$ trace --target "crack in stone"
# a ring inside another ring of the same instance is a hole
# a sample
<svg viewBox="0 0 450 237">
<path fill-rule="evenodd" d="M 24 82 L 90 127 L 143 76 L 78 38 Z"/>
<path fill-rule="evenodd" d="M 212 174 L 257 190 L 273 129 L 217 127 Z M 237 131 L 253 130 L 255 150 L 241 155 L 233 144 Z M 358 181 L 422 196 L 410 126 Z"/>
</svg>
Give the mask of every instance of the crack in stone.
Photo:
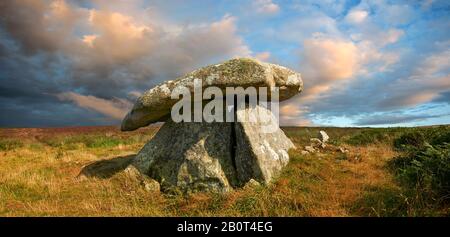
<svg viewBox="0 0 450 237">
<path fill-rule="evenodd" d="M 232 164 L 236 176 L 236 180 L 240 180 L 238 178 L 238 173 L 236 161 L 237 142 L 236 131 L 236 113 L 237 109 L 236 105 L 237 97 L 235 94 L 233 101 L 233 110 L 234 110 L 233 114 L 234 118 L 234 122 L 231 123 L 231 139 L 230 152 Z"/>
<path fill-rule="evenodd" d="M 236 155 L 237 145 L 237 140 L 235 128 L 235 122 L 233 122 L 231 126 L 231 138 L 230 153 L 231 157 L 232 165 L 237 175 Z"/>
</svg>

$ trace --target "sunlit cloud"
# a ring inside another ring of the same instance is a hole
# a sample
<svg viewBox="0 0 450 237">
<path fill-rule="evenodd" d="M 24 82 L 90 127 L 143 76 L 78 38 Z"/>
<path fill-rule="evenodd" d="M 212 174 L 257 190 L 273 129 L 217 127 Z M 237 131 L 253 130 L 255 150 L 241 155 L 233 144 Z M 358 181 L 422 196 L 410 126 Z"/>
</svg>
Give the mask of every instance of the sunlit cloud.
<svg viewBox="0 0 450 237">
<path fill-rule="evenodd" d="M 354 10 L 350 12 L 349 12 L 347 16 L 346 15 L 346 20 L 351 23 L 358 24 L 364 22 L 364 21 L 367 17 L 368 16 L 368 12 L 363 10 Z"/>
<path fill-rule="evenodd" d="M 253 4 L 256 9 L 257 12 L 265 14 L 274 14 L 279 12 L 280 11 L 280 7 L 271 0 L 253 0 Z"/>
<path fill-rule="evenodd" d="M 266 52 L 257 53 L 255 56 L 255 58 L 262 61 L 266 61 L 269 60 L 269 59 L 271 55 L 271 53 L 266 51 Z"/>
<path fill-rule="evenodd" d="M 111 118 L 119 120 L 123 119 L 127 112 L 131 109 L 132 105 L 129 101 L 123 99 L 113 98 L 112 100 L 108 100 L 89 95 L 89 96 L 82 95 L 72 92 L 64 92 L 66 93 L 61 93 L 57 95 L 58 99 L 65 101 L 69 101 L 74 102 L 77 106 L 98 112 Z"/>
</svg>

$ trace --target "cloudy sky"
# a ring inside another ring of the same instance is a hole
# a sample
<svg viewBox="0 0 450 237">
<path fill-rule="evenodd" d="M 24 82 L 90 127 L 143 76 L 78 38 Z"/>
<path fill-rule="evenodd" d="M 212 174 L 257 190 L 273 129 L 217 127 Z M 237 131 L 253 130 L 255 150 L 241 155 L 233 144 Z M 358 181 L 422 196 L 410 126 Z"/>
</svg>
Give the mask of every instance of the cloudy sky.
<svg viewBox="0 0 450 237">
<path fill-rule="evenodd" d="M 195 0 L 190 1 L 182 0 L 122 0 L 118 1 L 94 0 L 15 0 L 0 2 L 0 127 L 32 127 L 118 124 L 140 93 L 165 80 L 170 80 L 199 67 L 236 57 L 250 57 L 287 66 L 301 72 L 306 86 L 302 94 L 282 104 L 281 118 L 283 125 L 336 126 L 408 126 L 450 123 L 450 0 L 399 1 L 375 0 L 371 1 L 299 0 L 286 1 L 268 0 Z"/>
</svg>

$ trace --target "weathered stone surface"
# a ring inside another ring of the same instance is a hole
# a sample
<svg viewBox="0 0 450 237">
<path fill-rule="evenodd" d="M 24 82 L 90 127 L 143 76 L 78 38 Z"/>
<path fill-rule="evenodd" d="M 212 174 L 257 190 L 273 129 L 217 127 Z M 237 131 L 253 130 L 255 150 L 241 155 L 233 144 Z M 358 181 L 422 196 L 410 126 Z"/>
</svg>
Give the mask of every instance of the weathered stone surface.
<svg viewBox="0 0 450 237">
<path fill-rule="evenodd" d="M 273 64 L 265 63 L 252 59 L 241 58 L 243 59 L 233 59 L 220 64 L 207 66 L 203 68 L 196 70 L 184 76 L 172 81 L 168 81 L 153 88 L 144 93 L 137 101 L 132 109 L 123 120 L 121 128 L 124 131 L 130 131 L 150 124 L 154 122 L 165 121 L 170 113 L 172 107 L 179 99 L 171 99 L 171 92 L 179 86 L 186 86 L 193 94 L 194 88 L 194 79 L 199 78 L 202 82 L 202 89 L 212 86 L 221 88 L 225 96 L 225 87 L 241 87 L 245 88 L 252 87 L 265 87 L 270 88 L 275 87 L 279 87 L 279 101 L 286 100 L 297 94 L 303 89 L 303 85 L 300 74 L 285 67 Z"/>
<path fill-rule="evenodd" d="M 306 155 L 310 153 L 309 152 L 305 150 L 302 150 L 301 153 L 302 155 Z"/>
<path fill-rule="evenodd" d="M 305 146 L 303 152 L 302 150 L 302 154 L 307 154 L 317 152 L 315 151 L 320 152 L 320 149 L 322 149 L 326 148 L 326 143 L 329 139 L 329 138 L 328 134 L 324 131 L 320 131 L 319 134 L 320 139 L 318 138 L 310 138 L 311 144 L 310 146 Z"/>
<path fill-rule="evenodd" d="M 270 110 L 257 106 L 250 106 L 246 108 L 234 108 L 233 112 L 237 121 L 231 122 L 187 122 L 175 123 L 170 117 L 171 108 L 180 99 L 171 99 L 171 92 L 182 86 L 188 88 L 191 95 L 199 83 L 196 79 L 200 79 L 202 83 L 202 90 L 212 86 L 220 88 L 226 96 L 226 87 L 259 88 L 263 87 L 270 88 L 278 87 L 280 91 L 279 101 L 285 100 L 297 94 L 303 89 L 303 85 L 300 74 L 281 66 L 261 62 L 251 59 L 233 59 L 221 64 L 208 66 L 192 72 L 173 81 L 166 82 L 148 91 L 138 99 L 132 110 L 124 119 L 122 123 L 122 130 L 129 131 L 159 121 L 166 121 L 153 139 L 145 145 L 126 170 L 132 173 L 141 173 L 139 180 L 149 180 L 144 186 L 150 190 L 164 190 L 199 191 L 228 191 L 235 187 L 247 186 L 259 183 L 269 184 L 272 179 L 276 177 L 289 160 L 288 150 L 295 147 L 279 127 L 275 117 Z M 204 104 L 209 101 L 203 99 L 198 101 Z M 270 94 L 268 100 L 274 99 Z"/>
<path fill-rule="evenodd" d="M 316 138 L 312 138 L 310 139 L 311 143 L 311 146 L 315 148 L 318 147 L 322 146 L 322 141 L 320 139 Z"/>
<path fill-rule="evenodd" d="M 305 151 L 310 152 L 308 153 L 313 153 L 317 151 L 311 146 L 305 146 Z"/>
<path fill-rule="evenodd" d="M 253 179 L 251 179 L 244 185 L 244 189 L 249 188 L 255 188 L 261 186 L 261 184 L 257 181 Z"/>
<path fill-rule="evenodd" d="M 138 169 L 131 165 L 129 165 L 124 171 L 129 177 L 139 182 L 143 186 L 146 191 L 154 193 L 159 193 L 160 191 L 160 183 L 155 180 L 140 172 Z"/>
<path fill-rule="evenodd" d="M 319 137 L 323 144 L 327 143 L 329 139 L 329 138 L 328 134 L 324 131 L 321 130 L 319 133 Z"/>
<path fill-rule="evenodd" d="M 350 151 L 347 149 L 342 147 L 338 147 L 337 150 L 338 151 L 342 153 L 347 153 Z"/>
<path fill-rule="evenodd" d="M 236 187 L 242 187 L 253 179 L 261 183 L 268 184 L 281 170 L 289 161 L 288 149 L 295 147 L 279 127 L 272 112 L 260 106 L 236 111 L 237 122 L 231 123 L 196 123 L 192 122 L 186 123 L 176 123 L 169 119 L 161 128 L 152 140 L 148 143 L 144 147 L 134 159 L 131 165 L 144 174 L 158 181 L 162 190 L 180 189 L 182 191 L 216 191 L 221 192 L 228 191 Z M 263 114 L 262 120 L 242 122 L 245 116 L 255 117 L 257 113 Z"/>
<path fill-rule="evenodd" d="M 192 122 L 188 123 L 176 123 L 169 119 L 160 129 L 153 139 L 147 143 L 135 158 L 132 164 L 135 167 L 141 172 L 160 182 L 161 189 L 170 189 L 176 187 L 184 191 L 201 191 L 205 190 L 222 192 L 227 191 L 237 184 L 235 169 L 233 163 L 232 151 L 233 149 L 232 123 L 196 123 Z"/>
<path fill-rule="evenodd" d="M 288 163 L 289 159 L 288 150 L 295 147 L 294 145 L 279 127 L 272 112 L 260 106 L 256 106 L 237 111 L 236 114 L 238 120 L 235 124 L 236 132 L 236 154 L 235 159 L 238 177 L 241 182 L 245 183 L 252 179 L 262 183 L 268 184 L 281 170 Z M 247 119 L 246 122 L 240 122 L 255 115 L 260 114 L 259 118 L 255 123 Z M 274 130 L 264 132 L 269 126 Z"/>
<path fill-rule="evenodd" d="M 160 192 L 160 183 L 155 180 L 150 178 L 146 178 L 144 179 L 143 180 L 143 185 L 146 191 L 151 192 Z"/>
</svg>

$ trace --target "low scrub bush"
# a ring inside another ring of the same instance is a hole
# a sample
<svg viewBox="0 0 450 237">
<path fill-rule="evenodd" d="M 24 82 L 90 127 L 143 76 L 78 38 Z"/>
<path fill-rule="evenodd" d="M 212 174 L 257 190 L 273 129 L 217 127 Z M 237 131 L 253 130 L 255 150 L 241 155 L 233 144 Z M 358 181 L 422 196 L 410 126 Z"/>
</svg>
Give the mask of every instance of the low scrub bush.
<svg viewBox="0 0 450 237">
<path fill-rule="evenodd" d="M 390 140 L 389 135 L 385 129 L 371 129 L 369 130 L 364 130 L 352 136 L 346 140 L 346 143 L 352 145 L 358 146 L 359 145 L 369 145 L 369 144 L 385 142 L 388 140 Z"/>
<path fill-rule="evenodd" d="M 431 130 L 432 133 L 428 136 L 430 136 L 429 140 L 430 144 L 435 145 L 437 145 L 446 143 L 450 143 L 450 126 L 441 126 Z"/>
<path fill-rule="evenodd" d="M 445 195 L 443 196 L 450 195 L 450 145 L 448 142 L 447 144 L 434 146 L 430 145 L 426 145 L 424 149 L 408 155 L 398 157 L 392 161 L 392 165 L 395 169 L 395 172 L 400 180 L 409 186 L 414 187 L 427 193 L 428 194 Z"/>
<path fill-rule="evenodd" d="M 23 147 L 24 143 L 18 140 L 10 140 L 6 139 L 8 140 L 0 140 L 0 150 L 3 151 L 7 151 L 12 150 Z"/>
<path fill-rule="evenodd" d="M 427 196 L 435 200 L 448 202 L 450 199 L 450 130 L 446 127 L 442 128 L 438 127 L 425 131 L 417 131 L 406 133 L 395 140 L 394 143 L 395 148 L 406 151 L 404 154 L 393 159 L 389 164 L 400 181 L 408 186 L 417 190 L 417 195 L 423 197 Z"/>
<path fill-rule="evenodd" d="M 425 135 L 420 131 L 410 131 L 412 132 L 407 132 L 402 135 L 398 138 L 394 140 L 394 147 L 398 150 L 402 150 L 404 151 L 414 149 L 419 149 L 423 148 L 426 143 Z"/>
</svg>

